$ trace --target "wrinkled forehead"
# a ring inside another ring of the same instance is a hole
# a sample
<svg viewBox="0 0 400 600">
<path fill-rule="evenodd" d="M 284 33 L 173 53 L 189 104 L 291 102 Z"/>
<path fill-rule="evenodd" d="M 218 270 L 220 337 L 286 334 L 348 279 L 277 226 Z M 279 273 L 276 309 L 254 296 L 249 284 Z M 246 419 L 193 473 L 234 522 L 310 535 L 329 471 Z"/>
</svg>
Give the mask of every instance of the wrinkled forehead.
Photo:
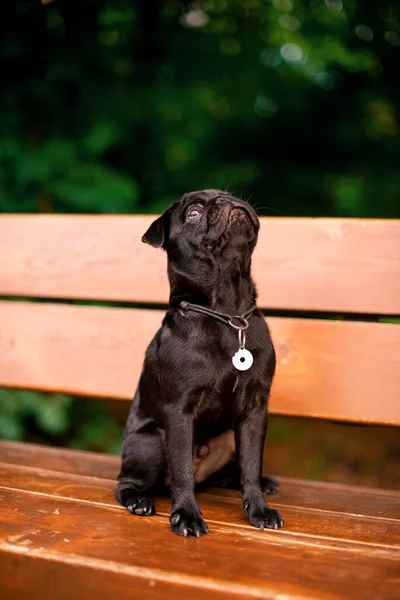
<svg viewBox="0 0 400 600">
<path fill-rule="evenodd" d="M 184 221 L 187 208 L 191 205 L 197 203 L 201 204 L 206 207 L 209 204 L 213 203 L 217 198 L 222 197 L 230 198 L 232 200 L 239 200 L 236 197 L 223 190 L 213 189 L 205 189 L 207 190 L 202 190 L 185 193 L 181 200 L 176 202 L 173 207 L 173 220 Z"/>
<path fill-rule="evenodd" d="M 181 203 L 183 207 L 185 207 L 192 203 L 197 201 L 203 204 L 207 204 L 209 202 L 214 200 L 218 197 L 229 197 L 234 198 L 228 192 L 216 189 L 209 189 L 205 190 L 197 191 L 186 193 L 183 197 Z"/>
</svg>

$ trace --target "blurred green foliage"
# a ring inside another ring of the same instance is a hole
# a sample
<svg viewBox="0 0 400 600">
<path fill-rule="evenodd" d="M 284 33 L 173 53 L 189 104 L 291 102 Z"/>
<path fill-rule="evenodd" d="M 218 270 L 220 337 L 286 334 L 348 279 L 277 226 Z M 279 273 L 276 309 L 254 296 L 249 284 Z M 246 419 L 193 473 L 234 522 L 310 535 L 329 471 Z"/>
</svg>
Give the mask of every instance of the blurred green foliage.
<svg viewBox="0 0 400 600">
<path fill-rule="evenodd" d="M 128 0 L 59 0 L 42 7 L 39 0 L 19 0 L 2 7 L 0 46 L 2 73 L 0 153 L 0 211 L 113 212 L 159 211 L 187 190 L 208 187 L 226 187 L 253 199 L 261 212 L 284 215 L 334 215 L 368 217 L 400 217 L 399 188 L 399 115 L 400 89 L 397 83 L 400 52 L 399 4 L 392 2 L 325 0 L 213 0 L 189 4 L 175 0 L 149 2 Z"/>
<path fill-rule="evenodd" d="M 109 213 L 159 212 L 185 191 L 207 187 L 227 188 L 250 199 L 261 214 L 400 218 L 399 121 L 400 8 L 397 2 L 364 0 L 212 0 L 189 3 L 176 0 L 84 0 L 57 0 L 43 7 L 38 0 L 16 0 L 3 5 L 0 26 L 0 62 L 3 73 L 0 98 L 0 210 L 6 212 L 44 212 Z M 62 396 L 50 399 L 45 394 L 1 391 L 0 435 L 17 438 L 26 437 L 32 430 L 49 440 L 90 447 L 116 448 L 116 424 L 105 409 Z M 80 406 L 87 405 L 89 426 L 79 429 Z"/>
<path fill-rule="evenodd" d="M 122 436 L 122 424 L 102 401 L 77 398 L 60 394 L 48 394 L 22 390 L 0 389 L 0 438 L 12 440 L 25 440 L 53 445 L 98 451 L 119 452 Z"/>
</svg>

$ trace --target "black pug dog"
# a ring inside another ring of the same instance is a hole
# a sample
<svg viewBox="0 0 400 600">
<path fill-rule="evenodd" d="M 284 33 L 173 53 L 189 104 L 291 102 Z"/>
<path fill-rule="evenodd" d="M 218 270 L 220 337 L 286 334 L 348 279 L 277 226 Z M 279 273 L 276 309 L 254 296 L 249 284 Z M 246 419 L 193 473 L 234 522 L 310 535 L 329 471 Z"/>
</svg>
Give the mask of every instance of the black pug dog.
<svg viewBox="0 0 400 600">
<path fill-rule="evenodd" d="M 116 491 L 117 500 L 134 515 L 155 515 L 155 509 L 151 498 L 169 483 L 172 500 L 171 527 L 176 534 L 198 536 L 209 531 L 195 497 L 195 484 L 218 485 L 242 490 L 244 509 L 252 525 L 261 529 L 282 527 L 284 522 L 279 513 L 267 505 L 263 494 L 277 490 L 279 484 L 271 478 L 262 477 L 262 458 L 268 418 L 268 400 L 275 369 L 275 353 L 265 320 L 256 306 L 256 290 L 251 275 L 251 257 L 258 237 L 259 221 L 253 209 L 246 203 L 223 191 L 206 190 L 186 194 L 150 226 L 141 241 L 167 251 L 170 292 L 169 307 L 161 327 L 148 347 L 138 388 L 131 407 L 124 435 L 121 470 Z"/>
</svg>

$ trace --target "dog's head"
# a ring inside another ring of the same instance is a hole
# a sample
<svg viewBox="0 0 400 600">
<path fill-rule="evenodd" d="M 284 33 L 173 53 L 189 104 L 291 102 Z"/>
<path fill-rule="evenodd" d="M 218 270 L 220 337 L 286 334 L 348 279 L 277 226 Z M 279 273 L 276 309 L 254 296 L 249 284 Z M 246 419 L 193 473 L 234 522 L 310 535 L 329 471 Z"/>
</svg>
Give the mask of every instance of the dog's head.
<svg viewBox="0 0 400 600">
<path fill-rule="evenodd" d="M 166 210 L 163 215 L 153 222 L 141 240 L 157 248 L 164 248 L 168 255 L 170 281 L 172 286 L 180 279 L 185 278 L 193 285 L 201 289 L 215 286 L 215 279 L 233 278 L 237 274 L 250 279 L 250 270 L 251 256 L 256 244 L 259 227 L 259 221 L 255 212 L 251 206 L 226 192 L 215 190 L 205 190 L 185 194 L 182 199 Z"/>
</svg>

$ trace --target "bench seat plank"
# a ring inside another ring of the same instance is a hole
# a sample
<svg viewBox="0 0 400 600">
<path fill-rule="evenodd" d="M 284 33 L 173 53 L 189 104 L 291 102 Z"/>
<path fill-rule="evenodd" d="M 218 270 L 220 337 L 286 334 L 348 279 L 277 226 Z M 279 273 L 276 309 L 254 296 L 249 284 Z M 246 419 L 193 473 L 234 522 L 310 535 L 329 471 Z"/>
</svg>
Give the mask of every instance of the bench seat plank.
<svg viewBox="0 0 400 600">
<path fill-rule="evenodd" d="M 133 395 L 141 370 L 145 348 L 160 325 L 163 317 L 163 311 L 62 305 L 1 301 L 0 309 L 0 385 L 85 395 L 130 399 Z M 400 326 L 393 324 L 369 323 L 281 318 L 268 318 L 277 354 L 277 372 L 271 396 L 270 411 L 277 414 L 326 418 L 334 420 L 391 424 L 400 424 L 400 404 L 398 400 L 398 374 L 400 370 Z M 251 350 L 251 339 L 247 344 Z"/>
<path fill-rule="evenodd" d="M 286 527 L 279 532 L 285 543 L 306 543 L 310 542 L 330 546 L 354 547 L 358 544 L 362 550 L 393 549 L 400 551 L 400 519 L 395 519 L 390 513 L 384 518 L 368 517 L 354 513 L 358 507 L 349 503 L 347 510 L 353 510 L 353 514 L 339 513 L 333 511 L 294 507 L 287 504 L 282 507 L 279 492 L 271 500 L 271 505 L 280 509 L 284 514 Z M 115 481 L 105 479 L 101 480 L 75 475 L 65 475 L 35 468 L 8 466 L 0 464 L 0 488 L 15 491 L 28 491 L 34 495 L 67 499 L 124 511 L 114 497 Z M 200 506 L 212 532 L 215 526 L 227 525 L 243 531 L 258 540 L 259 532 L 250 526 L 241 508 L 241 501 L 239 493 L 228 491 L 220 495 L 218 490 L 214 490 L 214 494 L 203 493 L 198 495 Z M 170 499 L 163 497 L 155 500 L 157 515 L 163 517 L 166 524 L 170 510 Z"/>
<path fill-rule="evenodd" d="M 0 215 L 0 295 L 164 303 L 168 301 L 168 287 L 166 275 L 166 256 L 141 242 L 141 238 L 155 216 Z M 259 292 L 259 306 L 274 309 L 398 314 L 400 305 L 400 279 L 397 274 L 400 261 L 400 220 L 302 218 L 262 218 L 259 240 L 253 259 L 254 273 Z"/>
<path fill-rule="evenodd" d="M 279 477 L 281 487 L 279 494 L 272 496 L 272 503 L 278 505 L 283 509 L 287 506 L 353 515 L 400 520 L 400 491 L 386 490 L 339 484 Z M 96 486 L 106 484 L 108 490 L 114 487 L 120 464 L 119 457 L 106 454 L 55 448 L 32 444 L 21 444 L 16 442 L 0 441 L 0 465 L 15 468 L 32 468 L 49 475 L 64 476 L 69 480 L 69 476 L 82 476 L 90 479 L 83 480 Z M 221 489 L 215 489 L 208 492 L 219 497 L 238 498 L 239 494 Z"/>
<path fill-rule="evenodd" d="M 185 598 L 192 598 L 192 589 L 224 593 L 241 597 L 278 598 L 284 595 L 288 598 L 377 598 L 373 583 L 380 581 L 381 598 L 395 598 L 397 591 L 396 579 L 400 562 L 400 551 L 391 547 L 383 549 L 367 544 L 341 543 L 337 546 L 333 540 L 301 536 L 290 538 L 279 532 L 261 532 L 229 522 L 213 522 L 210 534 L 200 540 L 194 539 L 183 540 L 169 533 L 167 517 L 161 516 L 150 519 L 132 518 L 123 510 L 103 505 L 2 487 L 0 491 L 2 502 L 0 522 L 0 552 L 18 556 L 20 562 L 27 564 L 34 557 L 31 569 L 36 569 L 37 559 L 49 562 L 53 589 L 58 589 L 58 565 L 71 564 L 81 569 L 87 566 L 102 570 L 119 573 L 121 588 L 133 578 L 137 587 L 142 586 L 148 593 L 148 597 L 159 597 L 158 582 L 171 580 L 182 585 L 182 593 Z M 19 563 L 11 565 L 6 577 L 0 578 L 16 592 L 21 576 L 21 568 Z M 0 561 L 0 573 L 10 561 Z M 151 596 L 151 581 L 155 589 Z"/>
</svg>

